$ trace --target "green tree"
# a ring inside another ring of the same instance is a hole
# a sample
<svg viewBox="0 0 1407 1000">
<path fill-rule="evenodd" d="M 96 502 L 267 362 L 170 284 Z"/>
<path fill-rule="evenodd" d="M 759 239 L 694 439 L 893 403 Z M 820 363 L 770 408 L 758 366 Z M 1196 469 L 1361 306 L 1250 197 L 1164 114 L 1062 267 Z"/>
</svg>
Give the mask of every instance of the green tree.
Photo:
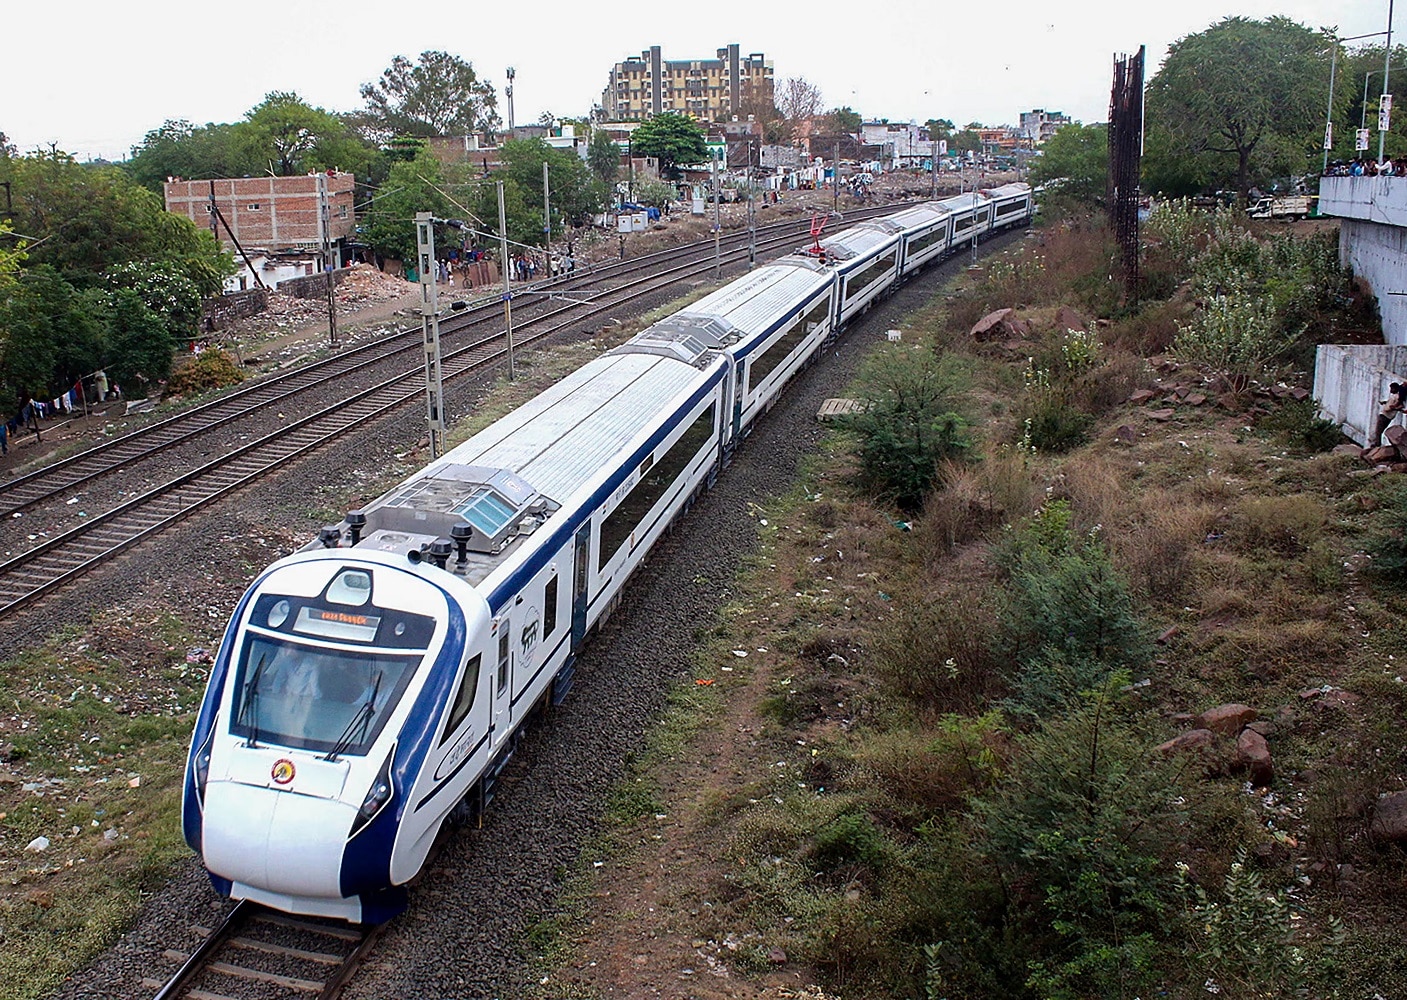
<svg viewBox="0 0 1407 1000">
<path fill-rule="evenodd" d="M 30 264 L 49 264 L 77 289 L 104 287 L 106 270 L 129 261 L 166 262 L 195 282 L 203 295 L 218 293 L 225 275 L 233 273 L 233 263 L 207 230 L 199 229 L 186 218 L 166 212 L 161 197 L 135 183 L 117 167 L 80 165 L 65 153 L 46 152 L 0 160 L 0 180 L 10 180 L 15 212 L 14 230 L 39 238 L 27 249 Z"/>
<path fill-rule="evenodd" d="M 981 151 L 981 139 L 977 132 L 969 127 L 954 133 L 949 141 L 949 153 L 964 153 L 968 152 L 977 153 Z"/>
<path fill-rule="evenodd" d="M 542 139 L 506 141 L 501 148 L 502 173 L 523 192 L 538 191 L 537 207 L 528 210 L 527 224 L 540 232 L 543 227 L 540 196 L 543 164 L 548 164 L 550 202 L 553 216 L 552 230 L 561 234 L 564 222 L 579 224 L 587 217 L 602 210 L 606 195 L 604 184 L 593 176 L 585 163 L 571 151 L 553 149 Z M 541 244 L 541 237 L 530 242 Z"/>
<path fill-rule="evenodd" d="M 1305 172 L 1319 150 L 1328 85 L 1331 33 L 1313 30 L 1282 16 L 1273 16 L 1263 21 L 1231 16 L 1209 28 L 1176 41 L 1148 87 L 1146 103 L 1148 130 L 1167 132 L 1167 142 L 1154 147 L 1168 155 L 1206 159 L 1209 175 L 1230 179 L 1243 195 L 1256 183 L 1278 175 Z"/>
<path fill-rule="evenodd" d="M 613 185 L 618 177 L 620 168 L 621 148 L 604 129 L 597 128 L 592 132 L 587 151 L 587 164 L 592 173 L 604 184 L 608 186 Z"/>
<path fill-rule="evenodd" d="M 133 179 L 159 195 L 167 178 L 173 176 L 189 179 L 209 179 L 245 176 L 262 169 L 252 155 L 250 144 L 238 125 L 210 123 L 200 127 L 182 120 L 168 120 L 158 128 L 148 132 L 141 143 L 132 149 L 130 159 L 121 165 Z"/>
<path fill-rule="evenodd" d="M 671 177 L 678 177 L 678 165 L 698 163 L 709 159 L 704 130 L 690 117 L 676 112 L 667 112 L 649 119 L 632 133 L 632 149 L 634 154 L 652 156 L 658 159 L 661 171 Z"/>
<path fill-rule="evenodd" d="M 496 131 L 500 123 L 496 108 L 497 98 L 492 85 L 479 79 L 470 62 L 443 51 L 424 51 L 415 63 L 398 54 L 375 83 L 362 84 L 359 92 L 365 101 L 367 122 L 385 140 L 400 134 L 422 137 Z"/>
<path fill-rule="evenodd" d="M 1042 155 L 1031 160 L 1030 176 L 1031 182 L 1050 184 L 1058 180 L 1058 194 L 1085 205 L 1101 204 L 1105 198 L 1108 167 L 1108 140 L 1107 125 L 1101 124 L 1087 126 L 1075 124 L 1060 129 L 1043 146 Z"/>
<path fill-rule="evenodd" d="M 848 106 L 831 109 L 825 116 L 827 120 L 819 130 L 824 133 L 840 133 L 851 134 L 859 131 L 863 121 L 862 116 Z"/>
<path fill-rule="evenodd" d="M 373 154 L 338 116 L 309 105 L 293 92 L 270 92 L 262 103 L 249 111 L 239 127 L 240 140 L 248 158 L 261 165 L 267 164 L 278 176 L 288 176 L 321 169 L 338 168 L 354 172 L 366 166 Z"/>
<path fill-rule="evenodd" d="M 440 162 L 427 150 L 422 150 L 413 160 L 393 162 L 380 192 L 366 212 L 362 236 L 377 254 L 408 262 L 414 262 L 417 246 L 413 216 L 420 212 L 430 212 L 439 217 L 459 217 L 463 214 L 444 192 L 448 183 Z"/>
<path fill-rule="evenodd" d="M 15 403 L 25 396 L 48 398 L 100 365 L 105 331 L 90 301 L 48 265 L 39 265 L 29 269 L 0 292 L 0 417 L 9 418 Z"/>
<path fill-rule="evenodd" d="M 142 385 L 146 392 L 170 375 L 174 345 L 167 325 L 162 317 L 147 306 L 139 293 L 131 289 L 117 289 L 107 296 L 105 314 L 108 327 L 106 370 L 114 380 L 122 384 Z"/>
</svg>

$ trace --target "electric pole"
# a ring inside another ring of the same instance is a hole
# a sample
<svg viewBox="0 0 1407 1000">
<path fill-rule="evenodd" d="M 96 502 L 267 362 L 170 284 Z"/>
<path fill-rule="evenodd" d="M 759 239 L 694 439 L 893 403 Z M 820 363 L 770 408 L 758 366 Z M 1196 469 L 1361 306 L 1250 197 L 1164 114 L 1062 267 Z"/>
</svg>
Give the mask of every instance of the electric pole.
<svg viewBox="0 0 1407 1000">
<path fill-rule="evenodd" d="M 506 234 L 506 213 L 503 181 L 496 181 L 500 235 L 500 258 L 503 275 L 503 298 L 505 318 L 509 376 L 510 380 L 515 380 L 515 369 L 511 307 L 511 292 L 509 275 L 508 240 Z"/>
<path fill-rule="evenodd" d="M 430 212 L 422 212 L 415 215 L 417 239 L 417 269 L 422 292 L 422 329 L 424 346 L 428 436 L 432 458 L 438 458 L 441 452 L 445 430 L 442 408 L 443 385 L 440 359 L 437 272 L 434 244 L 433 218 Z"/>
<path fill-rule="evenodd" d="M 334 349 L 338 348 L 339 342 L 336 311 L 335 282 L 336 263 L 332 248 L 330 197 L 328 186 L 328 175 L 324 172 L 319 172 L 317 185 L 320 204 L 320 227 L 322 231 L 322 259 L 327 285 L 327 309 L 330 346 Z"/>
<path fill-rule="evenodd" d="M 718 178 L 718 158 L 715 151 L 711 158 L 711 174 L 713 183 L 714 205 L 714 238 L 715 250 L 713 272 L 713 280 L 717 281 L 721 276 L 721 250 L 720 246 L 721 234 L 720 211 L 720 194 Z M 726 139 L 724 148 L 726 156 Z"/>
<path fill-rule="evenodd" d="M 749 269 L 756 267 L 756 234 L 755 203 L 751 152 L 752 148 L 752 138 L 750 134 L 747 141 L 747 182 L 748 214 L 749 254 Z"/>
<path fill-rule="evenodd" d="M 549 278 L 554 276 L 552 265 L 549 181 L 549 171 L 548 162 L 544 159 L 543 166 L 544 231 L 545 237 L 546 267 Z"/>
<path fill-rule="evenodd" d="M 838 200 L 840 179 L 839 174 L 839 143 L 837 142 L 834 147 L 833 170 L 833 214 L 838 214 Z"/>
</svg>

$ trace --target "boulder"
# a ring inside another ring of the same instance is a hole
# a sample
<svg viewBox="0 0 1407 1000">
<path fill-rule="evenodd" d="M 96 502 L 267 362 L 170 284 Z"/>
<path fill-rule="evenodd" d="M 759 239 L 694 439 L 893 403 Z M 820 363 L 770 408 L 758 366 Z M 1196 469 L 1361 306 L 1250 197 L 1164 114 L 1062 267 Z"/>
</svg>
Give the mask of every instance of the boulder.
<svg viewBox="0 0 1407 1000">
<path fill-rule="evenodd" d="M 1372 835 L 1379 840 L 1399 842 L 1407 841 L 1407 791 L 1397 791 L 1380 796 L 1375 805 L 1370 828 Z"/>
<path fill-rule="evenodd" d="M 1246 724 L 1256 719 L 1258 715 L 1257 709 L 1238 703 L 1227 703 L 1203 712 L 1198 718 L 1199 726 L 1229 736 L 1236 736 Z"/>
<path fill-rule="evenodd" d="M 1398 454 L 1396 448 L 1391 446 L 1381 446 L 1365 449 L 1362 454 L 1364 460 L 1375 464 L 1396 461 Z"/>
<path fill-rule="evenodd" d="M 1243 730 L 1238 737 L 1236 761 L 1239 766 L 1248 769 L 1251 783 L 1256 786 L 1262 787 L 1270 784 L 1274 776 L 1273 766 L 1267 740 L 1260 733 L 1248 728 Z"/>
<path fill-rule="evenodd" d="M 1067 306 L 1062 306 L 1057 310 L 1055 321 L 1058 329 L 1067 330 L 1076 330 L 1084 332 L 1089 331 L 1089 324 L 1078 312 Z"/>
<path fill-rule="evenodd" d="M 1207 397 L 1204 393 L 1194 392 L 1186 396 L 1184 401 L 1191 406 L 1203 406 L 1207 401 Z"/>
<path fill-rule="evenodd" d="M 982 317 L 970 330 L 970 335 L 973 339 L 981 341 L 996 339 L 1003 321 L 1014 312 L 1010 307 L 997 310 Z"/>
<path fill-rule="evenodd" d="M 1175 412 L 1172 408 L 1164 408 L 1145 411 L 1148 417 L 1156 421 L 1163 422 L 1169 420 L 1174 416 Z"/>
<path fill-rule="evenodd" d="M 1141 389 L 1134 392 L 1128 397 L 1128 401 L 1131 405 L 1138 406 L 1147 402 L 1153 398 L 1155 394 L 1153 391 L 1146 389 Z"/>
<path fill-rule="evenodd" d="M 1200 728 L 1188 731 L 1160 745 L 1156 748 L 1159 753 L 1166 756 L 1181 752 L 1209 750 L 1215 745 L 1215 735 L 1210 729 Z"/>
<path fill-rule="evenodd" d="M 1114 442 L 1131 446 L 1136 440 L 1136 433 L 1133 427 L 1125 424 L 1118 427 L 1113 434 Z"/>
<path fill-rule="evenodd" d="M 1404 442 L 1407 442 L 1407 427 L 1395 424 L 1388 427 L 1384 433 L 1387 442 L 1400 452 L 1404 452 Z"/>
</svg>

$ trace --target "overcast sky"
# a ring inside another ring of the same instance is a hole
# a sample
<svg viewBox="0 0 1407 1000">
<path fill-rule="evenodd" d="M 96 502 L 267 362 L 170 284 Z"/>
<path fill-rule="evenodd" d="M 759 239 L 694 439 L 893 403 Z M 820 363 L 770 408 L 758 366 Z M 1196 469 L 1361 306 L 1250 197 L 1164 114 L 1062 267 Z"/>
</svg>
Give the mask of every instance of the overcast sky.
<svg viewBox="0 0 1407 1000">
<path fill-rule="evenodd" d="M 533 123 L 544 111 L 575 118 L 599 101 L 612 64 L 658 43 L 665 59 L 711 58 L 719 47 L 738 42 L 743 53 L 762 52 L 774 63 L 776 78 L 803 77 L 821 89 L 826 107 L 849 105 L 865 117 L 1015 124 L 1022 109 L 1060 110 L 1085 123 L 1106 118 L 1114 56 L 1147 45 L 1150 78 L 1173 42 L 1232 14 L 1257 18 L 1281 13 L 1311 27 L 1336 27 L 1342 38 L 1386 29 L 1388 0 L 1177 0 L 1173 2 L 1029 0 L 951 5 L 932 0 L 813 0 L 797 3 L 566 3 L 561 0 L 397 4 L 393 2 L 182 3 L 177 0 L 70 0 L 66 3 L 12 3 L 3 17 L 5 86 L 0 92 L 0 128 L 23 152 L 54 143 L 80 158 L 124 158 L 145 133 L 172 118 L 200 123 L 236 121 L 272 90 L 292 90 L 313 104 L 338 112 L 360 108 L 359 84 L 375 80 L 393 56 L 440 48 L 465 58 L 499 92 L 501 116 L 505 67 L 516 67 L 515 121 Z"/>
</svg>

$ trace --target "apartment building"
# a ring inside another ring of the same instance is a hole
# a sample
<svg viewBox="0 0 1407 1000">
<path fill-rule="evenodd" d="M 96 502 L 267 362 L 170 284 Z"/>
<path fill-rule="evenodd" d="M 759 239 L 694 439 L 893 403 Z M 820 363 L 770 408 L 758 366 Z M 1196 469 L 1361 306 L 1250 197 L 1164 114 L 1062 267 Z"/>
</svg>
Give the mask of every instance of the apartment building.
<svg viewBox="0 0 1407 1000">
<path fill-rule="evenodd" d="M 739 45 L 733 44 L 717 50 L 717 58 L 698 60 L 663 60 L 660 46 L 653 46 L 636 57 L 615 64 L 601 102 L 607 121 L 641 120 L 666 112 L 688 113 L 704 121 L 726 121 L 739 114 L 755 99 L 771 100 L 774 92 L 774 71 L 772 63 L 761 53 L 741 54 Z"/>
</svg>

